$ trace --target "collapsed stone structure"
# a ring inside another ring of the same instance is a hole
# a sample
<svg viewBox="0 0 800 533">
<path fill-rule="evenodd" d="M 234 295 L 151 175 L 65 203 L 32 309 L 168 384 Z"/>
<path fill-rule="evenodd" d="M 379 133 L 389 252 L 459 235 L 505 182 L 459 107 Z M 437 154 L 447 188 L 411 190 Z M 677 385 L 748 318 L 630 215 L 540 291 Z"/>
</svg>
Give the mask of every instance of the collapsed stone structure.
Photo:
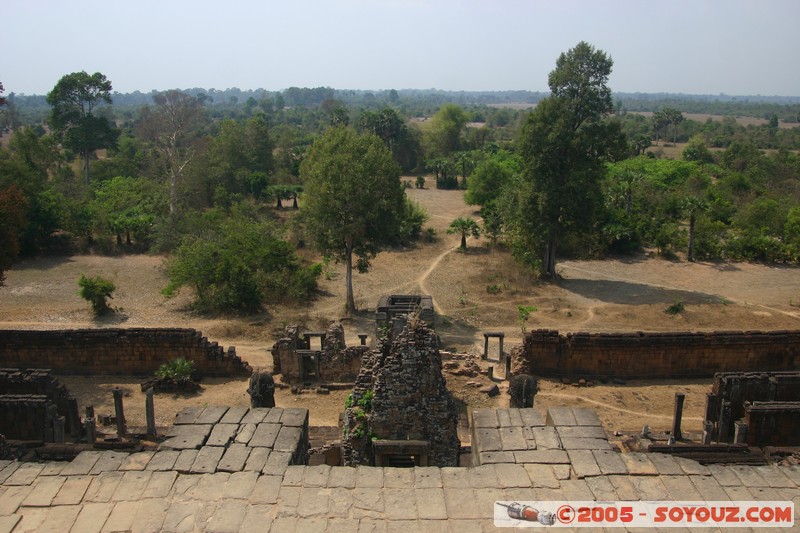
<svg viewBox="0 0 800 533">
<path fill-rule="evenodd" d="M 65 386 L 51 375 L 50 370 L 42 369 L 29 369 L 25 370 L 2 368 L 0 372 L 0 434 L 10 439 L 30 441 L 55 442 L 64 442 L 67 435 L 78 438 L 81 430 L 77 402 L 69 393 Z"/>
<path fill-rule="evenodd" d="M 382 336 L 382 331 L 388 331 L 392 329 L 395 318 L 398 319 L 398 327 L 402 327 L 405 322 L 405 317 L 411 314 L 426 322 L 431 328 L 435 327 L 435 317 L 432 296 L 426 295 L 384 295 L 379 300 L 376 310 L 375 318 L 376 320 L 376 334 L 375 338 Z"/>
<path fill-rule="evenodd" d="M 366 345 L 347 347 L 345 343 L 344 330 L 341 324 L 333 322 L 325 332 L 300 332 L 299 327 L 291 324 L 285 328 L 285 336 L 274 344 L 271 351 L 273 358 L 273 374 L 282 374 L 285 383 L 308 382 L 353 382 L 358 374 L 361 366 L 361 356 L 369 350 Z M 312 337 L 319 337 L 321 341 L 321 350 L 311 350 Z"/>
<path fill-rule="evenodd" d="M 460 443 L 457 432 L 458 412 L 454 399 L 446 387 L 439 350 L 439 341 L 435 332 L 416 317 L 410 317 L 399 332 L 379 338 L 377 348 L 363 355 L 361 369 L 343 417 L 342 430 L 342 456 L 344 465 L 409 466 L 459 466 Z"/>
<path fill-rule="evenodd" d="M 535 330 L 525 336 L 523 346 L 514 349 L 512 375 L 524 373 L 545 376 L 574 378 L 589 377 L 635 379 L 709 377 L 717 372 L 772 371 L 794 370 L 800 367 L 800 331 L 740 332 L 714 332 L 700 333 L 680 332 L 658 333 L 575 333 L 563 335 L 553 330 Z"/>
<path fill-rule="evenodd" d="M 800 372 L 727 372 L 715 374 L 713 383 L 712 392 L 707 395 L 706 410 L 704 425 L 710 439 L 725 443 L 745 443 L 751 446 L 796 446 L 800 441 Z"/>
</svg>

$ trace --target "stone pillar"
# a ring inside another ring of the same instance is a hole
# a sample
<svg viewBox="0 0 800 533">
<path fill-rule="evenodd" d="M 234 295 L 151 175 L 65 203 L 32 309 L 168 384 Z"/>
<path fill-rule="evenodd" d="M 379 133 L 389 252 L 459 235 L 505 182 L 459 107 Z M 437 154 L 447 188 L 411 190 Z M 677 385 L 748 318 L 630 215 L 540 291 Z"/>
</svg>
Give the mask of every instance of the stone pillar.
<svg viewBox="0 0 800 533">
<path fill-rule="evenodd" d="M 96 424 L 94 416 L 94 410 L 93 406 L 87 406 L 85 409 L 86 417 L 85 424 L 86 428 L 87 442 L 90 448 L 94 449 L 94 445 L 96 438 Z"/>
<path fill-rule="evenodd" d="M 489 336 L 489 334 L 485 333 L 484 334 L 484 349 L 482 357 L 484 360 L 488 358 Z"/>
<path fill-rule="evenodd" d="M 681 426 L 681 422 L 683 406 L 685 399 L 685 394 L 681 393 L 675 393 L 675 406 L 673 423 L 672 432 L 672 436 L 677 440 L 682 440 Z"/>
<path fill-rule="evenodd" d="M 54 443 L 65 443 L 65 430 L 66 424 L 65 417 L 61 416 L 58 416 L 53 419 L 53 425 Z"/>
<path fill-rule="evenodd" d="M 151 387 L 146 390 L 146 415 L 147 431 L 147 435 L 152 438 L 157 438 L 157 433 L 155 421 L 154 406 L 154 397 L 153 388 Z"/>
<path fill-rule="evenodd" d="M 251 376 L 247 392 L 251 398 L 251 407 L 275 407 L 274 392 L 275 386 L 273 376 L 267 372 L 259 371 L 254 371 Z"/>
<path fill-rule="evenodd" d="M 68 398 L 68 405 L 69 411 L 67 419 L 69 427 L 69 433 L 73 438 L 80 438 L 80 418 L 77 400 L 74 398 Z"/>
<path fill-rule="evenodd" d="M 724 400 L 722 402 L 718 424 L 718 442 L 730 442 L 732 426 L 732 409 L 730 401 Z"/>
<path fill-rule="evenodd" d="M 510 380 L 511 370 L 511 365 L 512 361 L 511 354 L 509 354 L 505 357 L 504 361 L 505 365 L 505 374 L 504 376 L 506 381 Z"/>
<path fill-rule="evenodd" d="M 703 430 L 702 443 L 705 445 L 710 445 L 712 440 L 714 427 L 712 422 L 706 420 L 703 423 Z"/>
<path fill-rule="evenodd" d="M 123 406 L 122 389 L 116 388 L 112 390 L 114 399 L 117 434 L 119 438 L 124 437 L 126 430 Z"/>
<path fill-rule="evenodd" d="M 746 442 L 748 431 L 748 426 L 746 422 L 736 422 L 735 423 L 734 443 L 738 444 L 745 444 Z"/>
<path fill-rule="evenodd" d="M 489 366 L 487 372 L 487 376 L 490 381 L 493 381 L 494 379 L 493 372 L 494 368 L 493 366 Z"/>
</svg>

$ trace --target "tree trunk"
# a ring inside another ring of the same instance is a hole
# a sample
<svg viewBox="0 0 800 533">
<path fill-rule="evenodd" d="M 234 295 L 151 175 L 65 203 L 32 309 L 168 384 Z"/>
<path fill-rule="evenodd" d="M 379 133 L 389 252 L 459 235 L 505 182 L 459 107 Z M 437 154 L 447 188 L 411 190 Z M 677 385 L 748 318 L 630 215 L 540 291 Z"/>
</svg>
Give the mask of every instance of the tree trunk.
<svg viewBox="0 0 800 533">
<path fill-rule="evenodd" d="M 688 245 L 687 257 L 688 261 L 693 262 L 694 260 L 694 231 L 696 218 L 694 210 L 690 214 L 689 224 Z"/>
<path fill-rule="evenodd" d="M 353 247 L 351 243 L 347 241 L 346 246 L 346 309 L 345 307 L 346 316 L 350 316 L 356 310 L 355 306 L 352 283 L 352 259 Z"/>
<path fill-rule="evenodd" d="M 174 171 L 170 171 L 170 190 L 169 211 L 170 215 L 175 215 L 177 210 L 177 176 Z"/>
<path fill-rule="evenodd" d="M 548 238 L 545 248 L 542 267 L 542 270 L 545 275 L 554 279 L 556 278 L 556 259 L 555 255 L 556 247 L 556 237 L 552 233 Z"/>
<path fill-rule="evenodd" d="M 462 231 L 461 238 L 461 242 L 460 246 L 462 249 L 466 249 L 467 247 L 466 237 L 466 233 L 463 233 Z"/>
<path fill-rule="evenodd" d="M 85 183 L 87 187 L 90 185 L 90 155 L 88 151 L 84 151 L 84 173 Z"/>
</svg>

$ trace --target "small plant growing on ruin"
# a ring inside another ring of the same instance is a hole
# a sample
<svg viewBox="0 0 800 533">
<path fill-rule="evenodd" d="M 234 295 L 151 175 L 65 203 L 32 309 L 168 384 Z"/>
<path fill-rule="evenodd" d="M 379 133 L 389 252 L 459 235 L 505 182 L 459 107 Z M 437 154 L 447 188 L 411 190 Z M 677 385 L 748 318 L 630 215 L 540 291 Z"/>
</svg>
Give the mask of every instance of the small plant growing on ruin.
<svg viewBox="0 0 800 533">
<path fill-rule="evenodd" d="M 685 306 L 684 302 L 680 301 L 667 307 L 664 312 L 671 315 L 676 315 L 683 312 L 685 310 Z"/>
<path fill-rule="evenodd" d="M 113 297 L 112 295 L 116 288 L 112 282 L 99 276 L 89 278 L 82 273 L 78 281 L 79 291 L 79 295 L 90 303 L 95 316 L 101 316 L 113 311 L 108 304 L 108 299 Z"/>
<path fill-rule="evenodd" d="M 155 373 L 156 377 L 163 379 L 170 379 L 176 381 L 190 380 L 195 369 L 194 362 L 190 360 L 181 357 L 162 364 Z"/>
<path fill-rule="evenodd" d="M 530 317 L 530 313 L 538 310 L 537 306 L 528 306 L 518 305 L 518 319 L 521 329 L 523 336 L 526 332 L 526 323 Z"/>
<path fill-rule="evenodd" d="M 496 284 L 491 284 L 493 285 L 489 285 L 486 287 L 487 293 L 492 294 L 498 294 L 503 290 L 500 286 Z"/>
<path fill-rule="evenodd" d="M 357 402 L 358 406 L 365 411 L 370 411 L 372 408 L 372 403 L 374 396 L 373 390 L 367 390 Z"/>
<path fill-rule="evenodd" d="M 424 189 L 425 187 L 425 180 L 424 176 L 418 176 L 415 183 L 417 189 Z"/>
<path fill-rule="evenodd" d="M 345 408 L 351 408 L 353 403 L 353 397 L 351 392 L 350 394 L 348 394 L 345 400 Z"/>
</svg>

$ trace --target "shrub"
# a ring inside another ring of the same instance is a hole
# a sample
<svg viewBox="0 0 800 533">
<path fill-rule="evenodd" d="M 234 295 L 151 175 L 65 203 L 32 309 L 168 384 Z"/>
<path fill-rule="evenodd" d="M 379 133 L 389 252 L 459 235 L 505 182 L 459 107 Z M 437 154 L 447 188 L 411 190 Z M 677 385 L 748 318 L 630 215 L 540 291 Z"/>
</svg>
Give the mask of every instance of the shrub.
<svg viewBox="0 0 800 533">
<path fill-rule="evenodd" d="M 680 301 L 667 307 L 664 312 L 671 315 L 676 315 L 683 312 L 685 310 L 685 306 L 684 302 Z"/>
<path fill-rule="evenodd" d="M 190 360 L 181 357 L 163 364 L 156 370 L 155 375 L 161 379 L 169 379 L 178 381 L 191 379 L 195 369 L 194 362 Z"/>
<path fill-rule="evenodd" d="M 80 289 L 79 295 L 90 303 L 93 311 L 96 316 L 100 316 L 113 311 L 108 304 L 107 299 L 114 297 L 112 295 L 116 288 L 112 282 L 99 276 L 88 278 L 82 273 L 78 283 Z"/>
</svg>

